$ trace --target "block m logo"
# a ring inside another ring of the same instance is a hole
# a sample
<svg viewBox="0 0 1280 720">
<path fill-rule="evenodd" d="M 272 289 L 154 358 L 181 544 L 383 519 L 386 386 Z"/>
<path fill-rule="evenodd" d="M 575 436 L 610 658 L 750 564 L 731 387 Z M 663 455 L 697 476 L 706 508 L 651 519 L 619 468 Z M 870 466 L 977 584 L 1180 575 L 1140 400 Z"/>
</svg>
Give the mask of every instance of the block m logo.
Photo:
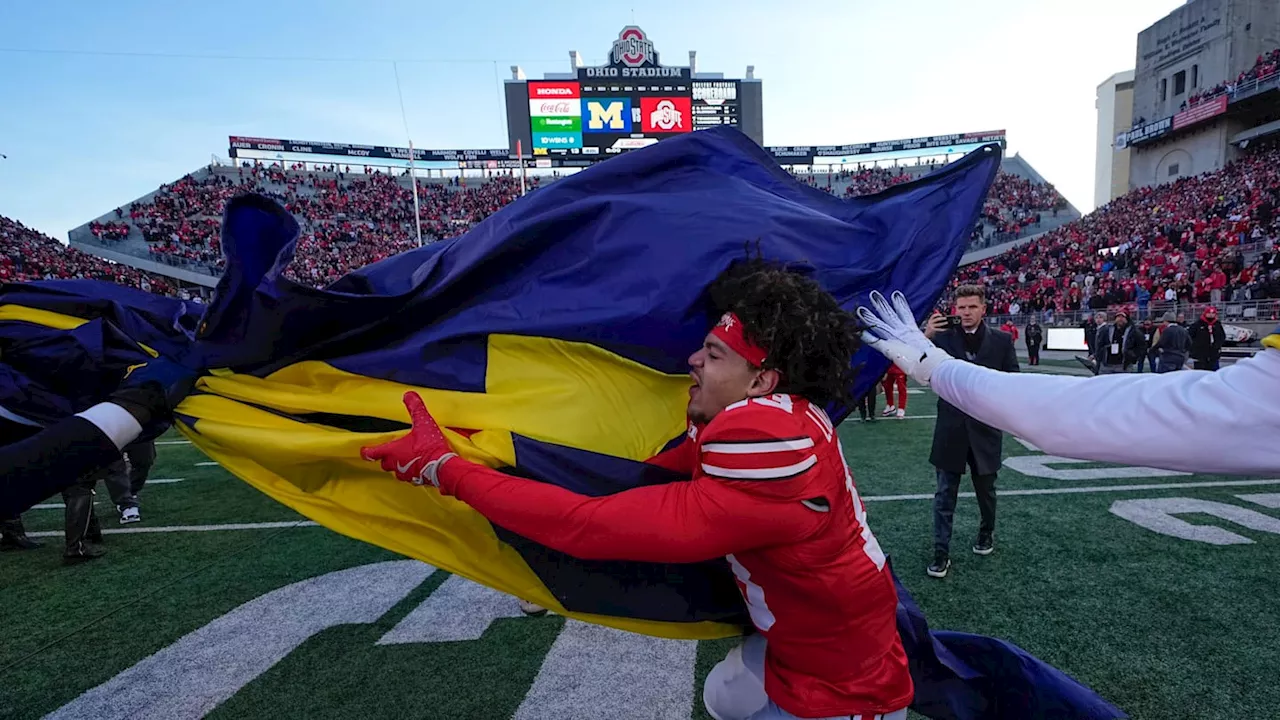
<svg viewBox="0 0 1280 720">
<path fill-rule="evenodd" d="M 614 99 L 585 100 L 586 108 L 587 123 L 583 130 L 587 132 L 630 132 L 632 123 L 630 103 L 629 99 Z"/>
</svg>

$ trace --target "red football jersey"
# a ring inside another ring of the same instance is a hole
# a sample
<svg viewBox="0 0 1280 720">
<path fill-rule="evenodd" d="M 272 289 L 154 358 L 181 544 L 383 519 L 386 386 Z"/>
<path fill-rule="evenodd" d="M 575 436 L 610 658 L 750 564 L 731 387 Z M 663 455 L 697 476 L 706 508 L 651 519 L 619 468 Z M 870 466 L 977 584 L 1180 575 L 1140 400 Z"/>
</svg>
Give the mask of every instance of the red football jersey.
<svg viewBox="0 0 1280 720">
<path fill-rule="evenodd" d="M 770 698 L 787 712 L 801 716 L 877 714 L 899 710 L 910 703 L 914 690 L 896 622 L 897 595 L 881 550 L 872 533 L 832 423 L 821 409 L 796 396 L 775 395 L 730 405 L 703 428 L 691 427 L 687 441 L 651 461 L 692 476 L 690 481 L 638 488 L 603 497 L 585 497 L 555 486 L 509 476 L 478 465 L 450 461 L 441 469 L 441 491 L 457 496 L 497 524 L 553 548 L 585 558 L 687 563 L 724 556 L 732 569 L 755 625 L 767 639 L 765 689 Z"/>
<path fill-rule="evenodd" d="M 697 475 L 751 485 L 743 489 L 769 502 L 790 502 L 817 518 L 810 531 L 794 542 L 760 547 L 726 555 L 756 626 L 767 639 L 765 689 L 780 707 L 796 715 L 864 714 L 897 711 L 911 702 L 913 687 L 896 623 L 897 595 L 881 549 L 872 532 L 832 422 L 823 410 L 796 396 L 776 395 L 729 406 L 699 434 Z"/>
</svg>

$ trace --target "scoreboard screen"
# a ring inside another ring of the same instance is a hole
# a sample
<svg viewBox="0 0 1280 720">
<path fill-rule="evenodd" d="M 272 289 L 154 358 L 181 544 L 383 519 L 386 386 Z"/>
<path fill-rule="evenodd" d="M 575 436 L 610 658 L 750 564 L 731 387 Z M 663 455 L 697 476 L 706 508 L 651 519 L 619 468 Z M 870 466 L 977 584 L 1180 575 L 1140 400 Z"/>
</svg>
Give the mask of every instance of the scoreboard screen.
<svg viewBox="0 0 1280 720">
<path fill-rule="evenodd" d="M 738 111 L 739 105 L 738 96 L 739 82 L 735 80 L 722 80 L 720 81 L 693 81 L 692 86 L 693 119 L 695 130 L 724 125 L 737 126 L 739 121 Z"/>
<path fill-rule="evenodd" d="M 680 77 L 668 78 L 592 78 L 573 81 L 528 81 L 530 129 L 534 156 L 561 155 L 607 156 L 643 147 L 677 135 L 709 127 L 738 124 L 738 81 L 694 81 Z"/>
</svg>

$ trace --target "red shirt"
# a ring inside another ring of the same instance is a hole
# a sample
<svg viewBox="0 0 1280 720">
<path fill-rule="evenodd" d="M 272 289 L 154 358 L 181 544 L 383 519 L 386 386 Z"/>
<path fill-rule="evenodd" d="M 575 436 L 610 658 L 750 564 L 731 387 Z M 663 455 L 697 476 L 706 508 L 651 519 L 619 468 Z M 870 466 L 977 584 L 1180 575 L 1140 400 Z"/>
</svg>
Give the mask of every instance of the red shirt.
<svg viewBox="0 0 1280 720">
<path fill-rule="evenodd" d="M 666 562 L 696 562 L 723 556 L 732 568 L 754 624 L 767 639 L 765 691 L 780 708 L 803 717 L 889 713 L 909 705 L 914 689 L 896 623 L 897 595 L 880 547 L 866 523 L 866 513 L 829 417 L 819 408 L 796 396 L 775 395 L 730 405 L 702 430 L 692 426 L 685 443 L 651 460 L 656 464 L 690 474 L 691 480 L 638 488 L 603 497 L 586 497 L 549 484 L 517 478 L 475 464 L 451 461 L 440 471 L 441 489 L 469 504 L 495 524 L 578 558 Z"/>
</svg>

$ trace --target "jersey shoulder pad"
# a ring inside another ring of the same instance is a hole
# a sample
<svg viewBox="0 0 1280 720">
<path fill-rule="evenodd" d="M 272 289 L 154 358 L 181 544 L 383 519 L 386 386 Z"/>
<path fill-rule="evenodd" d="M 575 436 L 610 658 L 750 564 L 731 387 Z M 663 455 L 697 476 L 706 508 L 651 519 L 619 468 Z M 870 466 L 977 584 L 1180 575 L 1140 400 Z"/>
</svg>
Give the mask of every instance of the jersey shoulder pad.
<svg viewBox="0 0 1280 720">
<path fill-rule="evenodd" d="M 802 475 L 817 463 L 818 438 L 814 437 L 814 425 L 805 421 L 806 403 L 784 395 L 764 397 L 729 406 L 704 429 L 699 447 L 699 463 L 702 474 L 724 480 L 783 480 Z"/>
</svg>

